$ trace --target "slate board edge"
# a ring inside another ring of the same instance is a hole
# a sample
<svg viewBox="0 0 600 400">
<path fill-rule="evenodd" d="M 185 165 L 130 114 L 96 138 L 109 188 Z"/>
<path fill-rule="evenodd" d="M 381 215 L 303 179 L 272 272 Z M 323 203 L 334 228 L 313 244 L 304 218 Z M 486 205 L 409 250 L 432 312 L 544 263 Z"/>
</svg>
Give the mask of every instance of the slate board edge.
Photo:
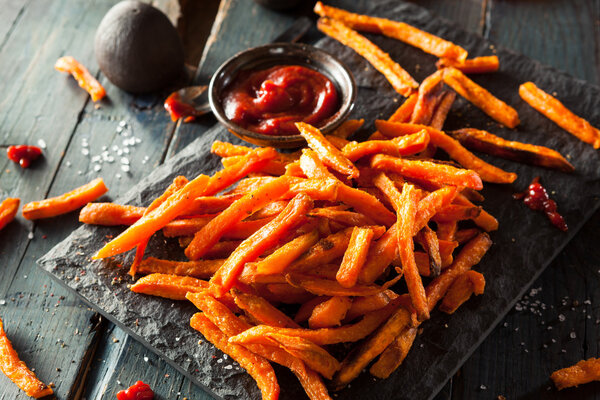
<svg viewBox="0 0 600 400">
<path fill-rule="evenodd" d="M 149 343 L 141 336 L 137 334 L 110 314 L 88 300 L 76 290 L 72 288 L 65 282 L 47 270 L 38 266 L 39 268 L 62 286 L 72 293 L 73 293 L 86 305 L 100 314 L 108 320 L 120 328 L 155 354 L 197 385 L 201 387 L 204 391 L 212 397 L 218 400 L 223 400 L 223 398 L 218 396 L 213 390 L 200 382 L 192 375 L 164 354 L 158 350 Z M 43 261 L 41 257 L 37 262 L 37 264 Z"/>
</svg>

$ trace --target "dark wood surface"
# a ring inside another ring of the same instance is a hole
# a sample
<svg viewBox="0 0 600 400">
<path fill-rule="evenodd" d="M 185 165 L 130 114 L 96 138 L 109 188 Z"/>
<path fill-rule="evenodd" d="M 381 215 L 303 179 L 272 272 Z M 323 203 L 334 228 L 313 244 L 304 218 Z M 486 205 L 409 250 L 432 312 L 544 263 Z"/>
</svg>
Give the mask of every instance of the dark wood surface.
<svg viewBox="0 0 600 400">
<path fill-rule="evenodd" d="M 207 117 L 198 123 L 175 126 L 161 108 L 164 95 L 133 97 L 113 87 L 98 71 L 91 45 L 97 24 L 115 0 L 0 0 L 0 144 L 24 143 L 35 144 L 43 138 L 48 146 L 43 160 L 26 171 L 0 156 L 0 196 L 20 197 L 24 202 L 59 194 L 101 175 L 110 189 L 108 198 L 116 197 L 154 167 L 177 152 L 215 121 Z M 64 216 L 31 224 L 20 217 L 0 233 L 0 316 L 4 319 L 7 332 L 22 357 L 44 381 L 56 383 L 57 399 L 114 399 L 115 393 L 140 378 L 151 384 L 161 399 L 204 399 L 210 397 L 122 331 L 104 321 L 36 269 L 35 261 L 77 225 L 77 212 Z M 597 245 L 600 213 L 596 214 L 532 287 L 533 291 L 500 324 L 439 395 L 438 399 L 497 398 L 600 398 L 600 383 L 558 393 L 547 378 L 553 370 L 598 354 L 600 309 L 600 250 Z M 595 85 L 600 81 L 600 0 L 527 0 L 518 2 L 494 0 L 421 0 L 416 3 L 502 45 L 566 71 Z M 243 48 L 268 42 L 290 24 L 297 15 L 309 12 L 310 4 L 290 13 L 276 13 L 259 7 L 249 0 L 223 0 L 195 81 L 204 84 L 222 61 Z M 96 107 L 71 79 L 53 70 L 54 60 L 67 53 L 79 59 L 107 86 L 109 100 Z M 120 121 L 126 121 L 134 137 L 142 140 L 135 146 L 129 146 L 130 172 L 123 172 L 119 161 L 101 164 L 101 171 L 95 171 L 92 156 L 102 153 L 102 146 L 123 148 L 123 136 L 116 131 Z M 0 399 L 21 399 L 27 397 L 0 375 Z M 210 25 L 217 0 L 206 1 L 204 23 Z M 165 10 L 168 1 L 157 2 Z"/>
</svg>

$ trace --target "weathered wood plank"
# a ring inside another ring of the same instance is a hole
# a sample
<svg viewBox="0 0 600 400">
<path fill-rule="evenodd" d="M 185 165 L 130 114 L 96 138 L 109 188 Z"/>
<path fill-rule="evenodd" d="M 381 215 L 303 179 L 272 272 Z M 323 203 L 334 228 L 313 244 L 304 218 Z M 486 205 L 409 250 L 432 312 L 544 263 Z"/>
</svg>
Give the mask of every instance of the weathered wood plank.
<svg viewBox="0 0 600 400">
<path fill-rule="evenodd" d="M 572 364 L 583 358 L 598 356 L 597 342 L 600 319 L 594 305 L 599 301 L 600 284 L 597 271 L 600 264 L 600 253 L 594 243 L 600 218 L 600 212 L 596 214 L 534 284 L 530 292 L 464 365 L 458 378 L 454 379 L 453 398 L 490 398 L 502 395 L 508 398 L 600 399 L 597 383 L 559 394 L 553 387 L 548 377 L 552 371 Z M 598 49 L 597 21 L 600 14 L 600 2 L 594 1 L 513 3 L 501 1 L 492 1 L 487 12 L 485 33 L 492 40 L 598 85 L 600 70 L 597 58 L 590 58 Z"/>
<path fill-rule="evenodd" d="M 3 3 L 2 13 L 0 13 L 0 50 L 3 46 L 12 32 L 12 31 L 18 22 L 25 8 L 29 2 L 29 0 L 12 0 L 6 1 L 4 5 Z"/>
<path fill-rule="evenodd" d="M 28 170 L 23 170 L 5 158 L 1 158 L 0 190 L 3 194 L 20 197 L 23 202 L 45 198 L 88 96 L 79 89 L 73 81 L 54 71 L 53 66 L 56 59 L 68 51 L 95 71 L 90 43 L 95 30 L 79 28 L 96 25 L 110 4 L 106 2 L 81 2 L 64 0 L 25 2 L 0 48 L 0 89 L 3 95 L 0 105 L 1 143 L 35 143 L 42 138 L 48 145 L 45 157 Z M 47 242 L 39 236 L 35 238 L 41 246 L 31 245 L 27 233 L 34 230 L 34 225 L 20 218 L 0 233 L 0 257 L 3 268 L 0 286 L 0 297 L 8 303 L 0 310 L 7 325 L 7 330 L 24 360 L 36 369 L 44 382 L 54 381 L 57 385 L 56 392 L 63 398 L 70 396 L 86 350 L 93 341 L 96 333 L 89 319 L 94 313 L 83 308 L 79 302 L 67 297 L 67 292 L 39 273 L 34 261 L 63 236 L 49 238 Z M 19 399 L 27 397 L 2 376 L 0 380 L 2 399 Z M 50 358 L 44 355 L 53 350 L 57 356 Z"/>
<path fill-rule="evenodd" d="M 135 98 L 119 90 L 102 78 L 110 99 L 96 107 L 88 101 L 88 97 L 71 78 L 54 71 L 53 63 L 60 55 L 71 54 L 88 66 L 92 74 L 97 74 L 91 43 L 99 20 L 115 1 L 89 2 L 66 1 L 58 2 L 35 2 L 23 11 L 23 15 L 0 54 L 4 61 L 2 85 L 7 94 L 0 108 L 5 143 L 35 143 L 42 137 L 48 145 L 44 159 L 29 170 L 22 170 L 12 163 L 4 165 L 0 177 L 0 186 L 3 191 L 20 197 L 25 201 L 61 194 L 98 176 L 103 176 L 112 193 L 121 193 L 163 159 L 173 126 L 157 98 L 151 96 Z M 79 224 L 76 212 L 63 217 L 31 223 L 19 221 L 1 233 L 12 239 L 1 241 L 0 253 L 6 264 L 0 289 L 0 296 L 9 300 L 15 297 L 17 306 L 3 314 L 8 324 L 23 325 L 30 320 L 37 321 L 31 332 L 40 335 L 34 341 L 22 334 L 16 344 L 25 349 L 25 360 L 38 367 L 41 379 L 57 383 L 56 392 L 59 398 L 73 398 L 80 388 L 74 384 L 80 379 L 97 333 L 91 318 L 96 314 L 81 305 L 74 297 L 39 273 L 35 261 Z M 15 386 L 6 384 L 7 389 L 1 394 L 7 399 L 24 398 Z M 33 356 L 58 346 L 56 358 L 41 360 Z M 34 232 L 34 240 L 27 242 L 28 231 Z M 126 127 L 120 132 L 120 121 L 127 121 Z"/>
</svg>

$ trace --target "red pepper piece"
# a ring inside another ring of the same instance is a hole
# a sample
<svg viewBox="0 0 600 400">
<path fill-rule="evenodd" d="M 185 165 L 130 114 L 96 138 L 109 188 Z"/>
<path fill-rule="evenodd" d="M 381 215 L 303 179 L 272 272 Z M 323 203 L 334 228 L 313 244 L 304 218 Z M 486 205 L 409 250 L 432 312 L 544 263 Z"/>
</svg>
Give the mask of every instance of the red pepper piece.
<svg viewBox="0 0 600 400">
<path fill-rule="evenodd" d="M 153 400 L 154 396 L 154 393 L 148 384 L 146 384 L 141 381 L 137 381 L 134 385 L 125 390 L 118 392 L 116 396 L 118 400 Z"/>
<path fill-rule="evenodd" d="M 12 145 L 7 148 L 7 154 L 8 158 L 14 162 L 19 163 L 22 168 L 28 168 L 31 162 L 39 157 L 42 153 L 41 149 L 35 146 L 21 145 Z"/>
</svg>

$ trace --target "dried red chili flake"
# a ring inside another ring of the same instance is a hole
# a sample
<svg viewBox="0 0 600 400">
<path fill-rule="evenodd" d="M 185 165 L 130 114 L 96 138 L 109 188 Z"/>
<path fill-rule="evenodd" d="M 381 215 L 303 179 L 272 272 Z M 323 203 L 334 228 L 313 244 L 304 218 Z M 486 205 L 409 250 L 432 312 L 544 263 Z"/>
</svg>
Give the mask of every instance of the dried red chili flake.
<svg viewBox="0 0 600 400">
<path fill-rule="evenodd" d="M 548 218 L 554 226 L 563 231 L 567 231 L 568 227 L 562 216 L 557 211 L 557 205 L 555 201 L 549 198 L 547 191 L 539 182 L 540 178 L 536 177 L 532 181 L 528 188 L 525 192 L 513 194 L 513 198 L 518 199 L 522 199 L 523 201 L 530 209 L 543 212 Z"/>
<path fill-rule="evenodd" d="M 128 389 L 118 392 L 116 396 L 118 400 L 153 400 L 154 396 L 154 393 L 148 384 L 146 384 L 141 381 L 137 381 L 134 385 L 130 386 Z"/>
<path fill-rule="evenodd" d="M 7 148 L 7 155 L 10 160 L 14 162 L 19 164 L 22 168 L 28 168 L 33 160 L 34 160 L 41 156 L 42 151 L 39 147 L 26 145 L 12 145 Z"/>
</svg>

